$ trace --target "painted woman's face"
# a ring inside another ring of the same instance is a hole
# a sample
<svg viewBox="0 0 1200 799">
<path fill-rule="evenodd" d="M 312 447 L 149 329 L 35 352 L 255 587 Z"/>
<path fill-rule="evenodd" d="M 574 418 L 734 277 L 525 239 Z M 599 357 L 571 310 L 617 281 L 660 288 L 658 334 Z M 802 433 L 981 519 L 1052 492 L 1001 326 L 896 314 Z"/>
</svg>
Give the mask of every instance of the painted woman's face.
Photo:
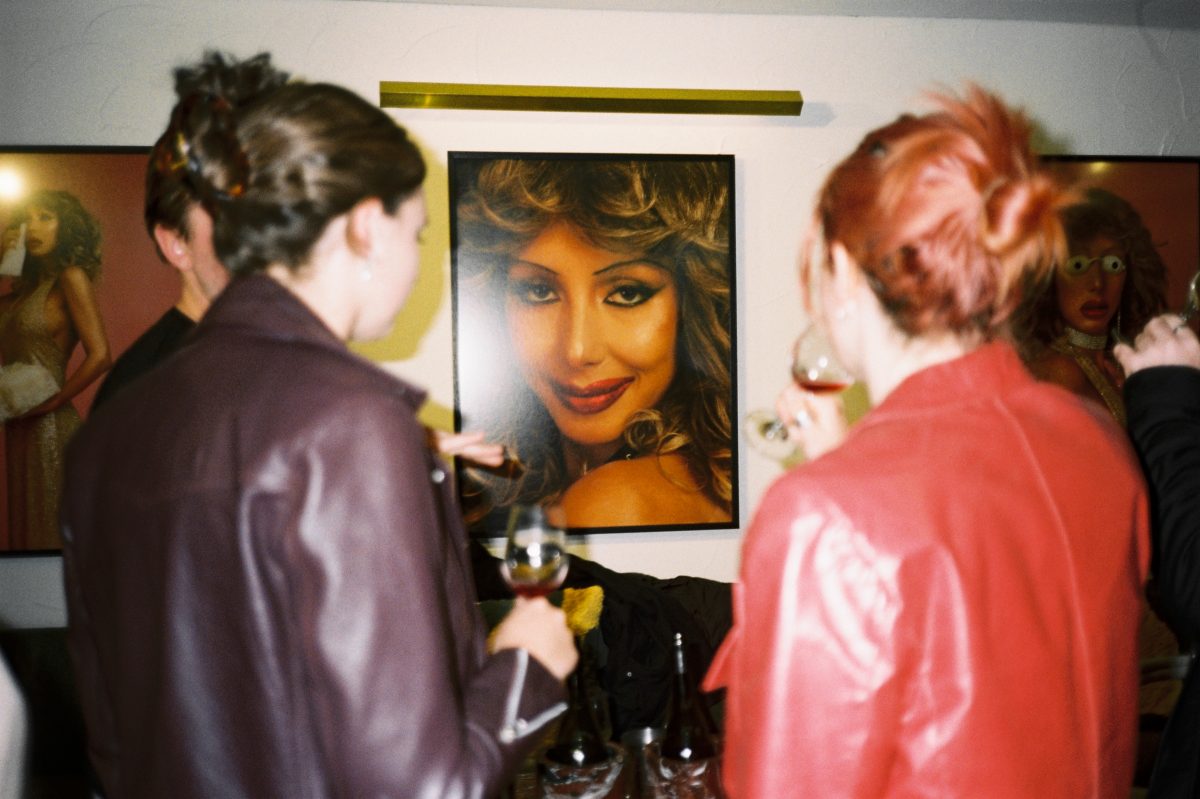
<svg viewBox="0 0 1200 799">
<path fill-rule="evenodd" d="M 1101 235 L 1088 241 L 1072 243 L 1067 261 L 1056 269 L 1055 282 L 1059 311 L 1066 324 L 1082 332 L 1093 335 L 1106 335 L 1110 324 L 1118 309 L 1126 277 L 1126 256 L 1118 244 L 1111 238 Z"/>
<path fill-rule="evenodd" d="M 586 446 L 617 442 L 634 412 L 655 406 L 674 378 L 678 312 L 677 288 L 671 271 L 639 254 L 619 253 L 599 248 L 586 241 L 574 226 L 556 221 L 517 254 L 508 271 L 505 303 L 509 330 L 523 374 L 565 438 Z"/>
<path fill-rule="evenodd" d="M 29 207 L 29 217 L 27 221 L 26 242 L 26 250 L 29 254 L 40 257 L 44 257 L 54 251 L 58 241 L 59 219 L 57 214 L 46 208 L 34 205 Z"/>
</svg>

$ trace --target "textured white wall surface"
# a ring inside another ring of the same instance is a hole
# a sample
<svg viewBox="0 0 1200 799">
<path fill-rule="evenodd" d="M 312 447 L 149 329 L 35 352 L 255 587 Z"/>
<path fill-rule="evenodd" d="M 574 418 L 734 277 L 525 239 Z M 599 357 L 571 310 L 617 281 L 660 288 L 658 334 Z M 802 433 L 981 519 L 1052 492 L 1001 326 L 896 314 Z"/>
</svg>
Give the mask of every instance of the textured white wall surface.
<svg viewBox="0 0 1200 799">
<path fill-rule="evenodd" d="M 1026 109 L 1038 122 L 1045 151 L 1111 155 L 1200 155 L 1200 31 L 1059 23 L 810 16 L 570 11 L 320 0 L 158 0 L 7 0 L 0 29 L 0 144 L 149 145 L 164 125 L 172 100 L 169 70 L 213 46 L 241 56 L 267 50 L 280 66 L 311 79 L 338 82 L 376 100 L 380 80 L 691 88 L 800 89 L 807 101 L 800 118 L 394 111 L 425 149 L 432 166 L 427 187 L 431 218 L 423 276 L 403 330 L 367 353 L 431 391 L 430 422 L 447 425 L 453 400 L 446 154 L 449 150 L 722 153 L 736 156 L 737 348 L 740 409 L 769 406 L 785 378 L 785 349 L 800 321 L 794 271 L 799 234 L 822 176 L 869 130 L 921 105 L 920 93 L 939 84 L 955 89 L 974 79 Z M 667 576 L 691 574 L 729 581 L 735 578 L 741 533 L 778 467 L 743 447 L 739 458 L 741 527 L 724 531 L 602 535 L 581 543 L 584 552 L 610 567 Z M 37 626 L 63 622 L 58 558 L 0 559 L 0 625 Z"/>
</svg>

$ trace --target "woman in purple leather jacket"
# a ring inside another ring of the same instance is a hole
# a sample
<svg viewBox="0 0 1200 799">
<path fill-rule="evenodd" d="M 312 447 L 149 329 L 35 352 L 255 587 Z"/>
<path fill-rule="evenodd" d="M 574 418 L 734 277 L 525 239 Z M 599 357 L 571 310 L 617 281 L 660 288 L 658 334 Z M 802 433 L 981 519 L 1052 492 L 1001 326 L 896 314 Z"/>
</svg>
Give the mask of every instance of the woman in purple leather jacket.
<svg viewBox="0 0 1200 799">
<path fill-rule="evenodd" d="M 405 133 L 386 114 L 343 88 L 322 84 L 290 83 L 235 111 L 219 91 L 184 97 L 172 118 L 177 152 L 160 167 L 185 171 L 213 220 L 215 252 L 234 276 L 185 347 L 90 417 L 69 452 L 63 534 L 70 640 L 87 728 L 90 756 L 105 795 L 113 797 L 483 797 L 497 794 L 563 700 L 562 680 L 575 664 L 575 649 L 561 613 L 542 600 L 521 601 L 497 629 L 490 655 L 475 600 L 464 534 L 447 475 L 415 416 L 424 394 L 348 351 L 346 341 L 377 338 L 389 332 L 418 274 L 418 236 L 425 223 L 422 159 Z"/>
</svg>

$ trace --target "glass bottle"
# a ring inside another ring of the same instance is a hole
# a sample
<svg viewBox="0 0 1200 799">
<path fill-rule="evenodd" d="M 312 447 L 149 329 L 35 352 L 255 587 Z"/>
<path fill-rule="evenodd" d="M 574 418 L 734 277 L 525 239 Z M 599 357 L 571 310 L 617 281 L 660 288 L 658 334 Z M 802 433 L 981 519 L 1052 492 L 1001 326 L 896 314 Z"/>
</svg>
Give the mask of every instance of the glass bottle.
<svg viewBox="0 0 1200 799">
<path fill-rule="evenodd" d="M 579 665 L 567 678 L 568 707 L 563 717 L 554 743 L 546 752 L 546 758 L 555 763 L 578 766 L 599 764 L 608 758 L 608 751 L 593 712 L 592 706 L 585 693 L 581 673 L 585 667 L 586 655 L 581 650 Z"/>
<path fill-rule="evenodd" d="M 676 632 L 673 643 L 674 671 L 668 703 L 664 734 L 660 743 L 651 745 L 647 766 L 652 795 L 664 799 L 723 799 L 725 795 L 721 786 L 719 738 L 714 724 L 687 668 L 682 635 Z"/>
<path fill-rule="evenodd" d="M 562 719 L 554 742 L 541 757 L 538 764 L 539 798 L 546 799 L 623 799 L 627 794 L 623 779 L 625 758 L 620 749 L 608 746 L 587 693 L 590 675 L 590 664 L 586 650 L 580 647 L 579 667 L 567 678 L 568 708 Z"/>
</svg>

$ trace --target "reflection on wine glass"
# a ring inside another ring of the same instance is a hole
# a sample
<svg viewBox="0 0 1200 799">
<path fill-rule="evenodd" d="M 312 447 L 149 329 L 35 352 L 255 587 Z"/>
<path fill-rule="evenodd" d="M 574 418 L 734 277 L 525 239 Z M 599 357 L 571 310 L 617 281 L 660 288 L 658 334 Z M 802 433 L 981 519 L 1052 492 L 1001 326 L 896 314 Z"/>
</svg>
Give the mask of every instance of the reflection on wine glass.
<svg viewBox="0 0 1200 799">
<path fill-rule="evenodd" d="M 1186 303 L 1184 308 L 1179 314 L 1181 322 L 1174 328 L 1177 330 L 1187 325 L 1200 310 L 1200 270 L 1197 270 L 1189 282 L 1188 286 Z"/>
<path fill-rule="evenodd" d="M 810 323 L 800 334 L 793 344 L 791 352 L 791 373 L 793 381 L 801 388 L 815 394 L 829 394 L 843 391 L 853 383 L 853 377 L 837 360 L 830 345 L 819 328 Z M 775 412 L 761 409 L 750 412 L 746 417 L 743 428 L 749 442 L 757 450 L 775 460 L 785 460 L 794 454 L 795 448 L 788 438 L 786 425 Z"/>
<path fill-rule="evenodd" d="M 505 551 L 501 568 L 502 576 L 516 595 L 526 597 L 545 596 L 558 588 L 565 578 L 569 562 L 566 547 L 565 518 L 561 506 L 515 505 L 509 511 Z"/>
</svg>

